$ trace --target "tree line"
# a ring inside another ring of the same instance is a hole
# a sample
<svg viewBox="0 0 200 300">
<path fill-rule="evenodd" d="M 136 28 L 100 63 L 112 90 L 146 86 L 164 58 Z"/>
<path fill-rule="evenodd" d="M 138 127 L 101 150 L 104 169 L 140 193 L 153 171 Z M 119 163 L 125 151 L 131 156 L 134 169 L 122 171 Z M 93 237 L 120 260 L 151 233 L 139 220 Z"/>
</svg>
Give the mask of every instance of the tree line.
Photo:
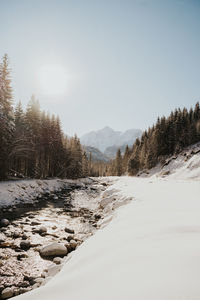
<svg viewBox="0 0 200 300">
<path fill-rule="evenodd" d="M 11 176 L 34 178 L 62 177 L 69 178 L 78 178 L 88 176 L 89 170 L 89 164 L 88 159 L 83 149 L 77 136 L 69 138 L 63 134 L 59 118 L 49 114 L 40 110 L 40 106 L 38 101 L 33 95 L 29 102 L 25 111 L 24 111 L 20 102 L 14 107 L 9 67 L 8 56 L 5 54 L 0 64 L 0 180 L 6 179 Z"/>
<path fill-rule="evenodd" d="M 116 158 L 104 168 L 103 172 L 107 175 L 120 176 L 125 174 L 134 175 L 141 171 L 148 170 L 154 167 L 159 163 L 163 163 L 169 155 L 177 155 L 184 148 L 200 141 L 200 107 L 198 101 L 193 109 L 192 107 L 189 111 L 185 108 L 181 109 L 179 108 L 172 111 L 169 117 L 158 118 L 156 123 L 142 134 L 141 138 L 136 140 L 132 147 L 127 146 L 124 155 L 122 155 L 120 149 L 117 151 Z"/>
</svg>

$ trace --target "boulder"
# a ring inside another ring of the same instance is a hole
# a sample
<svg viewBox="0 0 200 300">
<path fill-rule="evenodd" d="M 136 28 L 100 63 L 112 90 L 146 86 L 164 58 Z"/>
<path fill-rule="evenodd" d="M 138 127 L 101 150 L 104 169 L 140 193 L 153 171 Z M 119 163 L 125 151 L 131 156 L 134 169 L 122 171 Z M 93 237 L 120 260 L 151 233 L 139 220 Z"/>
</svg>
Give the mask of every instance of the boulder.
<svg viewBox="0 0 200 300">
<path fill-rule="evenodd" d="M 75 233 L 73 229 L 68 229 L 70 228 L 65 227 L 65 232 L 66 232 L 70 234 L 74 234 Z"/>
<path fill-rule="evenodd" d="M 20 243 L 20 248 L 23 250 L 28 250 L 30 247 L 31 246 L 30 241 L 26 240 L 22 241 Z"/>
<path fill-rule="evenodd" d="M 1 294 L 2 299 L 6 299 L 12 297 L 14 293 L 12 288 L 8 287 L 6 288 L 2 291 L 2 296 Z"/>
<path fill-rule="evenodd" d="M 62 256 L 66 255 L 68 251 L 67 252 L 67 248 L 63 245 L 56 242 L 55 242 L 51 244 L 46 246 L 41 249 L 40 250 L 40 255 L 43 257 L 51 257 Z"/>
<path fill-rule="evenodd" d="M 41 227 L 40 227 L 38 231 L 40 233 L 38 234 L 43 234 L 47 232 L 47 228 L 43 226 Z"/>
<path fill-rule="evenodd" d="M 10 223 L 8 219 L 1 219 L 0 224 L 1 227 L 5 227 L 9 225 Z"/>
</svg>

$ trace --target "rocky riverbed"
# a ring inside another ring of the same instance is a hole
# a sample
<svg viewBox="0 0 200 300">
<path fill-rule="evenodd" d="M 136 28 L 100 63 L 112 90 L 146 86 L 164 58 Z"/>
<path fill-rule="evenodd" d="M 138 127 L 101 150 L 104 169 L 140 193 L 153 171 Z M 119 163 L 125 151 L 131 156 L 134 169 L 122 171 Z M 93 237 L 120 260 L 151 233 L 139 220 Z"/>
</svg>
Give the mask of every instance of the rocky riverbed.
<svg viewBox="0 0 200 300">
<path fill-rule="evenodd" d="M 0 231 L 0 299 L 5 299 L 31 290 L 45 284 L 53 276 L 60 271 L 61 267 L 69 259 L 71 254 L 80 244 L 97 230 L 99 222 L 105 215 L 103 211 L 105 205 L 101 206 L 99 203 L 100 196 L 107 187 L 108 183 L 93 180 L 86 184 L 82 185 L 77 185 L 45 193 L 37 198 L 35 202 L 27 204 L 19 204 L 18 206 L 6 208 L 1 210 L 0 215 L 1 224 Z"/>
</svg>

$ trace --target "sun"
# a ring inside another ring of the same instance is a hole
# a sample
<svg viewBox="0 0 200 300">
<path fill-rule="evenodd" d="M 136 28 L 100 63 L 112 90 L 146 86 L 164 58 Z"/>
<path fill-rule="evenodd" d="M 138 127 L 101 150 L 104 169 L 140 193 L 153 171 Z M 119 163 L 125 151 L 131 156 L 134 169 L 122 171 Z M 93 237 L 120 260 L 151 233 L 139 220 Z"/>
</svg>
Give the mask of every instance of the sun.
<svg viewBox="0 0 200 300">
<path fill-rule="evenodd" d="M 39 78 L 40 84 L 44 94 L 49 95 L 61 95 L 65 94 L 67 87 L 67 74 L 65 68 L 60 65 L 52 64 L 48 64 L 50 65 L 43 65 L 39 71 Z"/>
</svg>

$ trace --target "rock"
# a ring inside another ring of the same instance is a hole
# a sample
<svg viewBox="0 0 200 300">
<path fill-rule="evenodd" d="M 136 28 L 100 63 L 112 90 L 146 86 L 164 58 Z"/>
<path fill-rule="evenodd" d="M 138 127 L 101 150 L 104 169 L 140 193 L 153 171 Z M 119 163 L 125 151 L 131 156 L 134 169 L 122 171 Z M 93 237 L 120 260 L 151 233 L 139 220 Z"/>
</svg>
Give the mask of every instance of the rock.
<svg viewBox="0 0 200 300">
<path fill-rule="evenodd" d="M 2 291 L 2 296 L 1 294 L 2 299 L 6 299 L 12 297 L 14 293 L 12 288 L 8 287 L 6 288 Z"/>
<path fill-rule="evenodd" d="M 75 250 L 78 244 L 75 240 L 70 240 L 69 245 L 69 251 L 71 251 Z"/>
<path fill-rule="evenodd" d="M 22 237 L 23 240 L 27 240 L 28 236 L 25 234 L 23 234 Z"/>
<path fill-rule="evenodd" d="M 57 226 L 55 224 L 53 227 L 52 225 L 52 230 L 58 229 L 57 228 Z"/>
<path fill-rule="evenodd" d="M 97 214 L 94 215 L 95 219 L 96 220 L 97 220 L 101 219 L 101 215 Z"/>
<path fill-rule="evenodd" d="M 58 200 L 58 196 L 54 195 L 53 199 L 56 200 Z"/>
<path fill-rule="evenodd" d="M 24 275 L 24 281 L 27 281 L 31 284 L 29 285 L 34 285 L 35 283 L 35 277 L 27 275 Z"/>
<path fill-rule="evenodd" d="M 1 219 L 0 224 L 1 227 L 5 227 L 9 225 L 10 223 L 8 219 Z"/>
<path fill-rule="evenodd" d="M 40 250 L 40 255 L 43 257 L 53 256 L 52 257 L 58 256 L 62 256 L 66 255 L 68 251 L 67 252 L 67 248 L 63 245 L 56 242 L 55 242 L 51 244 L 46 246 L 41 249 Z"/>
<path fill-rule="evenodd" d="M 55 257 L 53 260 L 54 263 L 58 265 L 62 263 L 62 258 L 58 257 Z"/>
<path fill-rule="evenodd" d="M 20 282 L 18 285 L 18 287 L 21 287 L 25 288 L 30 286 L 30 285 L 29 281 L 22 281 L 24 282 Z"/>
<path fill-rule="evenodd" d="M 51 265 L 48 269 L 47 275 L 50 277 L 52 277 L 56 275 L 61 269 L 61 266 L 55 265 Z"/>
<path fill-rule="evenodd" d="M 14 291 L 14 295 L 17 296 L 21 293 L 20 292 L 18 288 L 15 288 Z"/>
<path fill-rule="evenodd" d="M 28 250 L 30 247 L 31 246 L 30 241 L 26 240 L 25 241 L 21 241 L 20 244 L 20 248 L 23 250 Z"/>
<path fill-rule="evenodd" d="M 15 233 L 14 231 L 12 235 L 14 239 L 17 238 L 21 237 L 20 236 L 20 232 L 15 231 Z"/>
<path fill-rule="evenodd" d="M 32 221 L 31 224 L 31 226 L 41 225 L 41 223 L 37 221 Z M 29 217 L 30 219 L 30 216 Z"/>
<path fill-rule="evenodd" d="M 47 232 L 47 228 L 43 226 L 41 227 L 40 227 L 38 231 L 40 235 L 41 234 L 46 233 Z"/>
<path fill-rule="evenodd" d="M 24 253 L 20 254 L 17 255 L 17 260 L 21 260 L 21 259 L 29 257 L 28 256 L 28 255 Z"/>
<path fill-rule="evenodd" d="M 65 232 L 72 234 L 74 234 L 75 233 L 73 229 L 68 229 L 70 228 L 65 227 Z"/>
<path fill-rule="evenodd" d="M 19 287 L 19 293 L 22 294 L 27 292 L 31 290 L 31 288 L 29 287 L 25 288 L 21 287 L 20 289 Z"/>
<path fill-rule="evenodd" d="M 74 239 L 74 236 L 70 235 L 67 237 L 67 241 L 69 242 L 71 242 L 69 241 Z"/>
</svg>

